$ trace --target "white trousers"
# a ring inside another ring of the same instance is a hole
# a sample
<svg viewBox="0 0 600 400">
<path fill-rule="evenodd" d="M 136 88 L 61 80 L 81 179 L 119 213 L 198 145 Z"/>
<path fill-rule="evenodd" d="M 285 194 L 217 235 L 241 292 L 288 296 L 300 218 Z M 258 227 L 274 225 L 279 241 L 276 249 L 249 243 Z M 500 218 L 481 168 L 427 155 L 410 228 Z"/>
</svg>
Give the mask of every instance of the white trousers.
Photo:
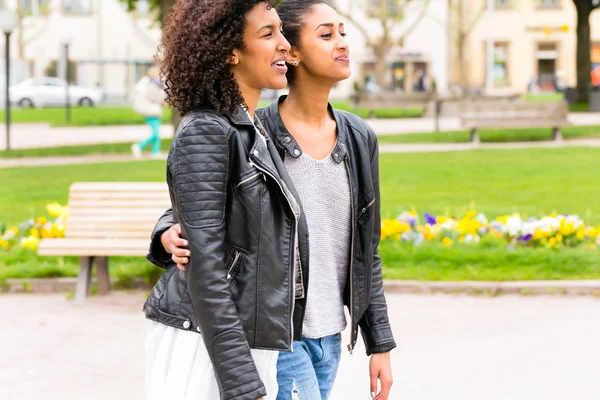
<svg viewBox="0 0 600 400">
<path fill-rule="evenodd" d="M 152 321 L 152 325 L 146 337 L 145 344 L 145 386 L 146 400 L 220 400 L 219 390 L 213 367 L 201 335 L 193 332 L 181 330 Z M 260 377 L 266 388 L 267 394 L 264 400 L 276 400 L 278 390 L 276 369 L 278 355 L 277 351 L 258 350 L 252 349 L 251 352 Z"/>
</svg>

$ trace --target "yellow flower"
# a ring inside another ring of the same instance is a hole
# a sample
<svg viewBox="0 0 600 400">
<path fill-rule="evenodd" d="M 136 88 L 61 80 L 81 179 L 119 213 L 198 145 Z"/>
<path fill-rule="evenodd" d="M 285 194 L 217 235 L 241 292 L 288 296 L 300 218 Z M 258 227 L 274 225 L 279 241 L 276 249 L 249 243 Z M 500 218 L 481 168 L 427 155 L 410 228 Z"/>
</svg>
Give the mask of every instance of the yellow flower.
<svg viewBox="0 0 600 400">
<path fill-rule="evenodd" d="M 4 240 L 1 236 L 0 238 L 0 248 L 5 250 L 9 249 L 9 245 L 8 241 Z"/>
<path fill-rule="evenodd" d="M 475 210 L 472 210 L 468 211 L 464 218 L 467 219 L 473 219 L 477 216 L 477 212 Z"/>
<path fill-rule="evenodd" d="M 558 232 L 564 236 L 566 236 L 575 232 L 575 230 L 573 224 L 561 223 L 561 225 Z"/>
<path fill-rule="evenodd" d="M 536 229 L 536 230 L 533 235 L 533 239 L 536 240 L 541 239 L 547 236 L 547 232 L 540 229 Z"/>
<path fill-rule="evenodd" d="M 587 229 L 585 233 L 586 235 L 593 239 L 594 238 L 598 235 L 598 231 L 596 228 L 592 227 L 591 227 Z"/>
<path fill-rule="evenodd" d="M 548 242 L 549 246 L 552 247 L 556 246 L 557 242 L 558 241 L 554 238 L 550 238 Z"/>
<path fill-rule="evenodd" d="M 446 222 L 447 222 L 447 218 L 444 216 L 438 216 L 436 220 L 436 223 L 438 224 L 442 224 Z"/>
<path fill-rule="evenodd" d="M 37 248 L 39 243 L 39 239 L 33 236 L 29 236 L 21 242 L 21 246 L 25 248 L 28 248 L 35 251 Z"/>
<path fill-rule="evenodd" d="M 64 225 L 52 225 L 51 230 L 51 237 L 54 238 L 63 238 L 65 229 Z"/>
<path fill-rule="evenodd" d="M 46 217 L 40 217 L 35 220 L 36 224 L 42 225 L 42 226 L 46 224 L 48 222 Z"/>
<path fill-rule="evenodd" d="M 497 239 L 502 239 L 503 237 L 502 233 L 495 229 L 493 229 L 491 233 L 492 233 L 493 236 Z"/>
<path fill-rule="evenodd" d="M 578 230 L 577 233 L 577 239 L 580 240 L 584 240 L 585 238 L 585 232 L 580 230 Z"/>
<path fill-rule="evenodd" d="M 56 217 L 60 216 L 63 210 L 63 208 L 59 203 L 55 202 L 51 203 L 46 206 L 48 212 L 50 216 L 55 217 Z"/>
<path fill-rule="evenodd" d="M 557 234 L 555 238 L 557 243 L 562 243 L 563 241 L 563 236 L 561 234 Z"/>
<path fill-rule="evenodd" d="M 52 238 L 51 227 L 48 226 L 44 226 L 40 228 L 40 233 L 42 238 Z"/>
<path fill-rule="evenodd" d="M 20 231 L 19 230 L 18 227 L 14 226 L 11 228 L 9 229 L 16 234 Z"/>
<path fill-rule="evenodd" d="M 32 228 L 30 234 L 31 236 L 36 238 L 38 239 L 40 238 L 40 234 L 37 228 L 33 227 L 35 228 Z"/>
<path fill-rule="evenodd" d="M 448 247 L 454 246 L 453 245 L 454 243 L 450 238 L 446 237 L 442 240 L 442 245 Z"/>
<path fill-rule="evenodd" d="M 463 236 L 460 236 L 459 238 L 459 242 L 462 243 L 464 243 L 464 239 L 465 240 Z"/>
</svg>

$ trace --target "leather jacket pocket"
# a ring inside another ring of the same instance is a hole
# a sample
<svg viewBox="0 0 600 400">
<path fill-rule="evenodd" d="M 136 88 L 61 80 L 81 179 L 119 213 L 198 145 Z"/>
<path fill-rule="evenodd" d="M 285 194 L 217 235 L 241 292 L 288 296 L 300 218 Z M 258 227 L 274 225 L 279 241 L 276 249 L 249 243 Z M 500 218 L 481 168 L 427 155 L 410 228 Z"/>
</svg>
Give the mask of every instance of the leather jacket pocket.
<svg viewBox="0 0 600 400">
<path fill-rule="evenodd" d="M 357 216 L 358 224 L 362 224 L 368 221 L 373 218 L 376 200 L 374 195 L 372 193 L 367 196 L 365 201 L 363 202 L 363 206 L 359 208 L 359 212 Z"/>
<path fill-rule="evenodd" d="M 232 254 L 229 258 L 227 273 L 227 280 L 231 283 L 234 281 L 238 271 L 243 257 L 243 253 L 237 249 L 234 248 Z"/>
<path fill-rule="evenodd" d="M 252 168 L 244 172 L 240 178 L 239 182 L 235 186 L 236 190 L 243 190 L 251 188 L 257 185 L 262 181 L 266 181 L 266 177 L 262 172 L 255 168 Z"/>
</svg>

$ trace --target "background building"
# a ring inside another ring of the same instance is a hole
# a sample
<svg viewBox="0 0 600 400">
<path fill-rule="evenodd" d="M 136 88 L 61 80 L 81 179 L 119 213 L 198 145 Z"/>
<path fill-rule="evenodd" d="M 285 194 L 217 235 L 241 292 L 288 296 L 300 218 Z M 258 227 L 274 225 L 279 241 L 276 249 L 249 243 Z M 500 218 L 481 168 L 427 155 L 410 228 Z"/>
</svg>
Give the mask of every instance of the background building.
<svg viewBox="0 0 600 400">
<path fill-rule="evenodd" d="M 462 20 L 465 25 L 476 20 L 474 27 L 465 39 L 463 51 L 464 62 L 460 63 L 459 46 L 454 36 L 451 59 L 452 81 L 458 85 L 464 84 L 472 88 L 481 88 L 485 86 L 486 76 L 486 43 L 491 31 L 494 39 L 494 94 L 505 94 L 522 93 L 534 88 L 544 91 L 554 90 L 556 83 L 570 87 L 576 86 L 576 10 L 572 0 L 497 0 L 492 23 L 487 12 L 481 13 L 485 8 L 486 0 L 460 0 L 464 3 Z M 595 12 L 590 19 L 592 41 L 594 49 L 591 54 L 592 62 L 600 63 L 600 14 Z M 455 27 L 461 24 L 458 6 L 451 14 L 451 25 Z"/>
<path fill-rule="evenodd" d="M 12 34 L 11 51 L 12 58 L 20 61 L 17 68 L 13 69 L 15 82 L 28 77 L 50 75 L 63 77 L 64 44 L 65 40 L 69 41 L 70 81 L 79 85 L 90 87 L 101 87 L 111 100 L 125 99 L 129 90 L 152 62 L 160 37 L 160 29 L 150 14 L 147 0 L 139 1 L 137 12 L 128 13 L 124 4 L 117 0 L 5 0 L 5 6 L 15 9 L 18 3 L 22 16 L 20 27 Z"/>
<path fill-rule="evenodd" d="M 391 90 L 408 92 L 419 90 L 418 83 L 421 74 L 425 75 L 425 90 L 431 90 L 434 81 L 438 92 L 445 93 L 448 87 L 449 71 L 449 41 L 447 35 L 447 26 L 449 13 L 448 0 L 415 0 L 402 7 L 403 2 L 391 3 L 390 7 L 397 3 L 395 12 L 405 14 L 402 19 L 391 24 L 390 37 L 395 44 L 385 55 L 385 64 L 384 83 L 379 82 L 382 90 Z M 368 46 L 368 41 L 375 42 L 381 39 L 383 32 L 381 21 L 370 11 L 370 7 L 379 5 L 379 0 L 362 1 L 352 0 L 338 0 L 336 4 L 339 11 L 347 22 L 346 29 L 351 46 L 353 77 L 349 80 L 340 84 L 333 93 L 334 97 L 348 97 L 352 92 L 355 82 L 363 87 L 369 79 L 375 79 L 377 54 L 372 46 Z M 395 11 L 389 11 L 392 16 Z"/>
</svg>

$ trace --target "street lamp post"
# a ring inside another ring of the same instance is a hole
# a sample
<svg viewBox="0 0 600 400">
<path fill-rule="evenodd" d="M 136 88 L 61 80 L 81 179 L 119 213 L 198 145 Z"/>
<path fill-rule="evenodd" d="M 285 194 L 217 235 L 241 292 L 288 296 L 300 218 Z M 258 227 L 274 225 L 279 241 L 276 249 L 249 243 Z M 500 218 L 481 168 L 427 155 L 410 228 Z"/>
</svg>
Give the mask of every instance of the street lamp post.
<svg viewBox="0 0 600 400">
<path fill-rule="evenodd" d="M 71 120 L 71 113 L 69 93 L 69 42 L 64 43 L 65 65 L 65 78 L 66 86 L 65 84 L 66 94 L 66 109 L 65 107 L 66 115 L 66 121 L 68 124 Z"/>
<path fill-rule="evenodd" d="M 64 63 L 65 79 L 65 112 L 66 122 L 71 122 L 71 108 L 69 92 L 69 45 L 71 40 L 71 36 L 69 32 L 65 30 L 62 33 L 61 41 L 63 48 Z"/>
<path fill-rule="evenodd" d="M 10 151 L 10 98 L 9 94 L 10 78 L 10 37 L 12 32 L 16 27 L 18 23 L 18 15 L 16 12 L 6 8 L 0 9 L 0 29 L 5 33 L 5 110 L 6 132 L 6 150 Z"/>
</svg>

